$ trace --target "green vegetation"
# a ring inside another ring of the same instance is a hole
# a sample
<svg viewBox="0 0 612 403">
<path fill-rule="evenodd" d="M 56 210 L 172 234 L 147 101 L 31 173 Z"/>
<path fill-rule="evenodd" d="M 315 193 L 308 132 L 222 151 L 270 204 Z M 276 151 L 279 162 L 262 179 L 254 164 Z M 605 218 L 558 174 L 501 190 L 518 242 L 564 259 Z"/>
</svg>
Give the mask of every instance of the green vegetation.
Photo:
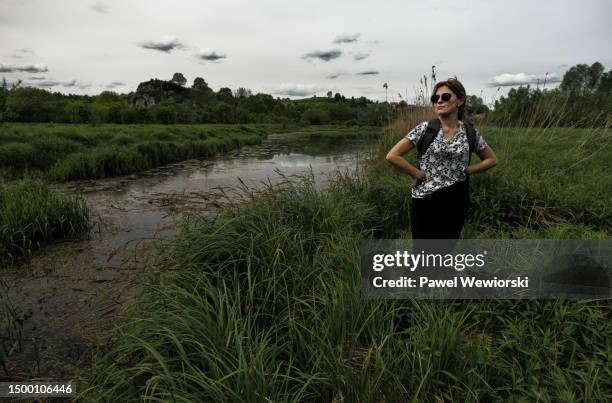
<svg viewBox="0 0 612 403">
<path fill-rule="evenodd" d="M 214 92 L 202 77 L 195 77 L 192 87 L 186 87 L 186 78 L 180 73 L 175 73 L 170 81 L 155 79 L 140 83 L 135 91 L 128 94 L 119 94 L 109 91 L 105 91 L 96 96 L 66 95 L 32 87 L 21 87 L 20 82 L 9 89 L 5 83 L 0 89 L 0 122 L 58 122 L 62 123 L 169 124 L 231 123 L 238 124 L 252 123 L 319 124 L 380 125 L 392 107 L 388 104 L 372 101 L 364 97 L 350 99 L 338 94 L 334 97 L 314 97 L 297 100 L 284 99 L 261 93 L 254 94 L 248 89 L 242 87 L 233 92 L 230 88 L 224 87 Z"/>
<path fill-rule="evenodd" d="M 88 231 L 89 227 L 89 211 L 82 197 L 68 195 L 50 191 L 42 181 L 36 180 L 22 180 L 10 183 L 0 182 L 0 264 L 10 263 L 20 256 L 27 255 L 42 244 L 54 240 L 76 237 Z"/>
<path fill-rule="evenodd" d="M 53 180 L 62 181 L 78 179 L 101 178 L 132 173 L 166 164 L 199 157 L 207 157 L 245 145 L 260 143 L 268 132 L 279 131 L 279 125 L 177 125 L 170 126 L 156 125 L 101 125 L 95 126 L 58 124 L 48 125 L 20 124 L 2 124 L 0 128 L 0 168 L 7 176 L 17 178 L 27 174 L 32 175 L 37 174 Z"/>
<path fill-rule="evenodd" d="M 612 70 L 605 72 L 602 64 L 595 62 L 590 66 L 581 63 L 569 69 L 565 74 L 559 87 L 551 90 L 537 88 L 521 87 L 509 91 L 508 95 L 495 102 L 495 109 L 487 118 L 488 123 L 503 126 L 544 127 L 562 126 L 583 127 L 612 127 Z"/>
<path fill-rule="evenodd" d="M 150 282 L 134 309 L 134 319 L 122 325 L 99 356 L 84 385 L 82 397 L 93 399 L 102 395 L 111 400 L 238 401 L 497 401 L 606 401 L 612 400 L 612 374 L 609 361 L 612 326 L 610 301 L 528 301 L 498 300 L 465 301 L 361 300 L 359 240 L 367 237 L 386 238 L 409 237 L 410 186 L 407 177 L 394 171 L 384 159 L 385 153 L 406 131 L 393 129 L 379 143 L 378 158 L 371 164 L 367 178 L 339 175 L 327 191 L 317 191 L 309 177 L 263 189 L 244 203 L 226 208 L 216 216 L 189 216 L 179 237 L 164 249 L 157 264 L 149 268 Z M 609 238 L 612 234 L 610 129 L 521 129 L 482 127 L 482 133 L 498 155 L 500 166 L 471 180 L 474 209 L 463 235 L 471 238 L 552 237 Z M 413 116 L 407 126 L 414 127 L 423 117 Z"/>
</svg>

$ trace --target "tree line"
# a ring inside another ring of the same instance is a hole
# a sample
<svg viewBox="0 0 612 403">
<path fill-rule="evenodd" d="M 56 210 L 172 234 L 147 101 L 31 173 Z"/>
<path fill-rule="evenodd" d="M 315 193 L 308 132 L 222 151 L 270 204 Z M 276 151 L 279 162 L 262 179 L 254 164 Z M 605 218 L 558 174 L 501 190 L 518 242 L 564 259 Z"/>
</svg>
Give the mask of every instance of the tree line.
<svg viewBox="0 0 612 403">
<path fill-rule="evenodd" d="M 566 71 L 559 86 L 555 89 L 534 88 L 529 85 L 511 89 L 506 96 L 502 96 L 494 105 L 494 109 L 487 115 L 487 120 L 493 124 L 542 127 L 561 126 L 584 127 L 612 127 L 612 69 L 606 72 L 603 65 L 597 61 L 591 65 L 583 64 L 575 65 Z"/>
<path fill-rule="evenodd" d="M 214 92 L 202 77 L 196 77 L 190 87 L 186 86 L 187 82 L 182 73 L 175 73 L 171 80 L 152 79 L 139 84 L 136 91 L 125 94 L 105 91 L 96 96 L 65 94 L 32 87 L 22 87 L 18 85 L 8 89 L 5 80 L 0 91 L 0 121 L 11 122 L 105 123 L 134 124 L 158 123 L 162 124 L 231 123 L 279 123 L 381 125 L 385 123 L 391 104 L 369 100 L 364 97 L 348 98 L 336 92 L 335 96 L 305 98 L 297 100 L 275 98 L 271 95 L 262 93 L 253 94 L 251 90 L 241 87 L 234 91 L 226 86 Z"/>
<path fill-rule="evenodd" d="M 314 97 L 293 100 L 262 93 L 253 94 L 251 90 L 241 87 L 234 91 L 226 86 L 214 91 L 202 77 L 196 77 L 189 87 L 183 73 L 175 73 L 170 80 L 153 79 L 140 83 L 135 91 L 127 94 L 105 91 L 95 96 L 66 94 L 32 87 L 22 87 L 18 83 L 9 89 L 4 78 L 0 91 L 0 122 L 31 122 L 136 124 L 157 123 L 161 124 L 232 123 L 348 124 L 357 125 L 385 125 L 402 111 L 415 106 L 407 104 L 405 99 L 398 103 L 373 101 L 363 96 L 347 98 L 339 93 L 328 92 L 326 97 Z M 591 65 L 579 64 L 566 71 L 559 86 L 553 89 L 534 88 L 529 85 L 511 89 L 508 94 L 495 101 L 493 110 L 486 106 L 479 96 L 469 95 L 466 102 L 468 118 L 485 119 L 491 124 L 520 126 L 524 125 L 545 127 L 558 126 L 598 127 L 612 124 L 611 112 L 612 108 L 612 70 L 605 72 L 603 64 L 596 62 Z"/>
</svg>

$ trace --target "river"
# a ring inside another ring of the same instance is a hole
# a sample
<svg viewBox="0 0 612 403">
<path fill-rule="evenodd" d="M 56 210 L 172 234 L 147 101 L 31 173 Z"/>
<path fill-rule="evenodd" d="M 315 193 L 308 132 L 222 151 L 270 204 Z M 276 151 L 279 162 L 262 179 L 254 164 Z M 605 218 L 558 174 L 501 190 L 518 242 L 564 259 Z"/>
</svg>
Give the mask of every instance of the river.
<svg viewBox="0 0 612 403">
<path fill-rule="evenodd" d="M 270 135 L 259 145 L 247 146 L 210 159 L 191 160 L 124 177 L 73 182 L 56 186 L 57 190 L 78 192 L 83 195 L 92 213 L 92 230 L 87 238 L 49 245 L 34 253 L 28 264 L 4 270 L 0 292 L 1 313 L 6 316 L 3 340 L 1 379 L 26 380 L 35 378 L 54 380 L 71 379 L 90 363 L 95 345 L 101 342 L 116 321 L 116 316 L 124 314 L 138 292 L 143 281 L 142 272 L 150 259 L 155 259 L 155 248 L 175 235 L 183 212 L 212 213 L 225 203 L 234 202 L 249 189 L 253 190 L 301 175 L 313 175 L 317 188 L 324 189 L 330 176 L 339 170 L 343 172 L 355 172 L 371 154 L 377 135 L 358 138 L 321 137 L 314 139 L 280 133 Z"/>
</svg>

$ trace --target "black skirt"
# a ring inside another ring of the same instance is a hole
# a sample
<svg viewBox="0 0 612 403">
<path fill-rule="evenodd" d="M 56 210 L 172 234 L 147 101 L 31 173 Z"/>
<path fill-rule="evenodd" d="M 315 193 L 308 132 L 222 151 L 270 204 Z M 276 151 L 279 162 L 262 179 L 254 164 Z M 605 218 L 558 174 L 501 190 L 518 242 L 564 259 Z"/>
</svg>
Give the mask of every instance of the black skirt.
<svg viewBox="0 0 612 403">
<path fill-rule="evenodd" d="M 438 190 L 424 198 L 412 198 L 412 202 L 410 212 L 410 220 L 412 235 L 412 239 L 459 239 L 469 207 L 469 185 L 468 181 L 460 181 L 452 185 Z"/>
</svg>

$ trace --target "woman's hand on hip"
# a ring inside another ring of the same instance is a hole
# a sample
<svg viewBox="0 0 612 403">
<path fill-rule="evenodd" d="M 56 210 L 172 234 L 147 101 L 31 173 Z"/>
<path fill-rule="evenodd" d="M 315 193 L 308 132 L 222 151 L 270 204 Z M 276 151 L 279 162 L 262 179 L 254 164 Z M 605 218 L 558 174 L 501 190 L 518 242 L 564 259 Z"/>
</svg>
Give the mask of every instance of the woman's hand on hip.
<svg viewBox="0 0 612 403">
<path fill-rule="evenodd" d="M 426 173 L 424 171 L 420 170 L 419 170 L 417 174 L 412 181 L 412 183 L 411 184 L 413 188 L 418 186 L 420 183 L 424 181 L 426 177 Z"/>
</svg>

